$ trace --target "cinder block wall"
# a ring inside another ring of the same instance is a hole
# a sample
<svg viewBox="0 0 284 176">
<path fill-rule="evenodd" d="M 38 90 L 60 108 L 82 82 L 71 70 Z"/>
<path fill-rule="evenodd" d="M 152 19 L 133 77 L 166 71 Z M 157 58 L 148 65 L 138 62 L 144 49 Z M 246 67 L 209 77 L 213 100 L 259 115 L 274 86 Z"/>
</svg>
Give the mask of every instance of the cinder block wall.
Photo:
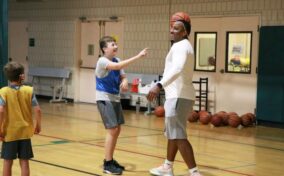
<svg viewBox="0 0 284 176">
<path fill-rule="evenodd" d="M 76 55 L 74 51 L 76 50 L 76 21 L 79 17 L 84 16 L 88 18 L 107 18 L 113 15 L 123 18 L 124 24 L 124 58 L 130 57 L 146 46 L 152 50 L 147 59 L 138 62 L 130 66 L 126 71 L 130 72 L 156 74 L 161 74 L 163 71 L 164 59 L 169 47 L 168 35 L 169 29 L 169 15 L 177 11 L 186 11 L 192 16 L 239 16 L 257 14 L 261 15 L 261 21 L 262 25 L 284 25 L 284 0 L 38 0 L 38 2 L 26 0 L 26 2 L 18 2 L 15 0 L 9 0 L 9 20 L 24 20 L 29 22 L 28 28 L 30 37 L 36 37 L 37 46 L 34 48 L 29 48 L 29 63 L 34 66 L 65 67 L 69 67 L 74 70 L 78 68 Z M 68 97 L 72 98 L 74 94 L 73 90 L 74 78 L 68 82 Z"/>
</svg>

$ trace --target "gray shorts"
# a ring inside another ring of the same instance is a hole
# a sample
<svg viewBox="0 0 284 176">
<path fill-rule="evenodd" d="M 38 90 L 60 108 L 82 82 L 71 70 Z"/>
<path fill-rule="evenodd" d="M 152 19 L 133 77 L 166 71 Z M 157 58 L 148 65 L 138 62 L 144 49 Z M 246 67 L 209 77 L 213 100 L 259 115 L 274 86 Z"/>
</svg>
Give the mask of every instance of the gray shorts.
<svg viewBox="0 0 284 176">
<path fill-rule="evenodd" d="M 102 101 L 97 101 L 97 107 L 99 111 L 105 127 L 107 129 L 113 128 L 119 125 L 124 124 L 124 118 L 122 110 L 121 103 L 120 102 Z"/>
<path fill-rule="evenodd" d="M 187 139 L 187 134 L 186 130 L 187 120 L 189 113 L 193 110 L 194 100 L 191 100 L 179 98 L 178 99 L 174 98 L 175 99 L 168 99 L 166 100 L 164 105 L 165 111 L 165 136 L 169 139 Z"/>
<path fill-rule="evenodd" d="M 8 160 L 13 160 L 17 158 L 22 159 L 29 159 L 33 158 L 33 152 L 32 148 L 31 139 L 23 139 L 25 140 L 20 140 L 8 142 L 3 142 L 2 145 L 1 158 Z"/>
</svg>

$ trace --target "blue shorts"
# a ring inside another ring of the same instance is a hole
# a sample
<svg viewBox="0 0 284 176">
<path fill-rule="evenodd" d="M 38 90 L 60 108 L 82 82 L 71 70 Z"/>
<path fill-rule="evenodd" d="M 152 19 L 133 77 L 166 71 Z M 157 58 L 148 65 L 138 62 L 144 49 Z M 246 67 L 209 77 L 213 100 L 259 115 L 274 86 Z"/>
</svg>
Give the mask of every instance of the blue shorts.
<svg viewBox="0 0 284 176">
<path fill-rule="evenodd" d="M 105 127 L 107 129 L 113 128 L 118 126 L 119 125 L 124 124 L 124 118 L 122 110 L 122 107 L 120 102 L 102 101 L 97 101 L 97 107 L 99 111 Z"/>
<path fill-rule="evenodd" d="M 32 148 L 31 139 L 22 139 L 24 140 L 20 140 L 8 142 L 3 142 L 2 145 L 1 158 L 8 160 L 13 160 L 17 158 L 22 159 L 30 159 L 34 157 Z"/>
</svg>

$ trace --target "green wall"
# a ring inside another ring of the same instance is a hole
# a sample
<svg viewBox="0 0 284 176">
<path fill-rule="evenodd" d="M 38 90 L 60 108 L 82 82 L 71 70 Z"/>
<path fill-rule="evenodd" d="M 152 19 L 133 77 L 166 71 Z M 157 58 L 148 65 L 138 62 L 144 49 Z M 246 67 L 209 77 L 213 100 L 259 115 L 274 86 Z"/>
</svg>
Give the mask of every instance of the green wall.
<svg viewBox="0 0 284 176">
<path fill-rule="evenodd" d="M 7 81 L 4 76 L 3 71 L 3 66 L 7 63 L 8 57 L 8 8 L 7 1 L 9 0 L 1 0 L 0 5 L 0 69 L 1 67 L 0 74 L 0 87 L 7 85 Z"/>
<path fill-rule="evenodd" d="M 284 124 L 284 26 L 265 26 L 260 29 L 259 59 L 258 68 L 258 76 L 257 99 L 257 119 L 259 120 L 278 123 L 279 124 Z"/>
</svg>

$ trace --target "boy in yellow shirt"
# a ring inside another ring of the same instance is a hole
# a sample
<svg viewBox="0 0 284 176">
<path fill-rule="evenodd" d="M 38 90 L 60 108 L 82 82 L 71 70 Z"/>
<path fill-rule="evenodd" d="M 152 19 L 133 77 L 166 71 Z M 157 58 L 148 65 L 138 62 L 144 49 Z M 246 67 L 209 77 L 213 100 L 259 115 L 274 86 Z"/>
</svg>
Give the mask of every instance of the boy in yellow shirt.
<svg viewBox="0 0 284 176">
<path fill-rule="evenodd" d="M 2 88 L 0 91 L 0 140 L 3 141 L 2 144 L 1 158 L 5 159 L 4 160 L 3 169 L 3 176 L 12 176 L 12 170 L 13 160 L 17 158 L 20 160 L 21 174 L 23 176 L 30 176 L 29 161 L 33 156 L 32 148 L 31 139 L 34 133 L 37 134 L 41 131 L 41 110 L 34 94 L 33 93 L 33 87 L 23 85 L 22 83 L 24 79 L 24 68 L 21 64 L 14 62 L 8 62 L 4 68 L 4 72 L 7 78 L 10 82 L 10 85 Z M 34 109 L 35 117 L 36 122 L 34 127 L 32 116 L 32 109 Z"/>
</svg>

